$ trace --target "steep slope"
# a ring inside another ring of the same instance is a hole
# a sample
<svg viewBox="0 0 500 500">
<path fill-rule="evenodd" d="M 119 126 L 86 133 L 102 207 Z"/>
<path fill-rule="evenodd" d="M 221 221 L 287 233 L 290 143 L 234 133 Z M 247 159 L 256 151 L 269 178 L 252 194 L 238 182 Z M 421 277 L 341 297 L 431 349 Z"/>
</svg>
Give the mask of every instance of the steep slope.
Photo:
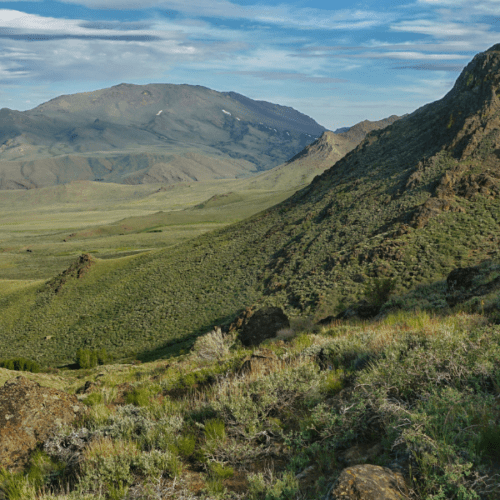
<svg viewBox="0 0 500 500">
<path fill-rule="evenodd" d="M 253 100 L 232 92 L 221 93 L 200 86 L 156 84 L 142 86 L 122 84 L 108 89 L 59 97 L 26 112 L 19 112 L 6 109 L 0 110 L 0 188 L 27 188 L 47 186 L 77 180 L 96 180 L 131 183 L 163 182 L 168 183 L 215 178 L 237 178 L 281 164 L 302 149 L 326 129 L 307 116 L 291 108 Z"/>
<path fill-rule="evenodd" d="M 309 185 L 284 202 L 245 221 L 171 249 L 110 262 L 96 261 L 82 277 L 68 279 L 56 294 L 54 284 L 34 284 L 29 291 L 6 293 L 0 301 L 4 313 L 0 323 L 6 354 L 24 353 L 28 344 L 39 359 L 69 359 L 80 345 L 104 346 L 119 353 L 132 350 L 144 358 L 166 355 L 176 341 L 187 346 L 195 335 L 208 330 L 212 325 L 227 322 L 246 306 L 256 302 L 282 305 L 292 314 L 316 313 L 317 317 L 339 312 L 363 297 L 379 278 L 393 278 L 400 293 L 444 279 L 451 269 L 474 264 L 499 255 L 500 225 L 500 44 L 473 58 L 445 98 L 423 107 L 386 128 L 370 133 L 363 142 Z M 47 335 L 55 336 L 50 348 L 42 339 Z"/>
<path fill-rule="evenodd" d="M 322 133 L 321 137 L 306 147 L 299 153 L 285 163 L 247 180 L 248 188 L 269 189 L 288 189 L 302 186 L 310 183 L 315 176 L 321 174 L 358 145 L 366 136 L 369 132 L 384 128 L 398 120 L 398 116 L 394 115 L 388 118 L 378 121 L 370 121 L 366 120 L 355 125 L 345 132 L 338 134 L 328 131 Z"/>
</svg>

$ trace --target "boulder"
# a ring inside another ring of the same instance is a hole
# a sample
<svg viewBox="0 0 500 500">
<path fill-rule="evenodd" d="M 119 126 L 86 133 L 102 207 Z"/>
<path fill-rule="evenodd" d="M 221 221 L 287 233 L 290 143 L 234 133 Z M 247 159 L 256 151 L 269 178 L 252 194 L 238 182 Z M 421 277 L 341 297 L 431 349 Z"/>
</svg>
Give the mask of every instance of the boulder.
<svg viewBox="0 0 500 500">
<path fill-rule="evenodd" d="M 37 383 L 24 377 L 20 376 L 6 382 L 0 389 L 0 462 L 2 466 L 13 471 L 19 470 L 27 464 L 30 454 L 39 444 L 44 442 L 54 434 L 60 426 L 69 424 L 84 411 L 84 406 L 80 404 L 76 396 L 55 389 L 42 387 Z"/>
<path fill-rule="evenodd" d="M 408 492 L 403 476 L 399 472 L 395 472 L 388 468 L 368 464 L 364 465 L 357 465 L 345 468 L 326 496 L 324 500 L 403 500 L 406 496 Z"/>
<path fill-rule="evenodd" d="M 281 308 L 277 307 L 265 307 L 254 312 L 243 325 L 239 337 L 243 345 L 248 346 L 255 346 L 267 339 L 276 337 L 279 330 L 289 328 L 290 324 L 288 318 Z"/>
<path fill-rule="evenodd" d="M 373 460 L 383 453 L 383 447 L 381 443 L 378 443 L 374 445 L 370 445 L 362 443 L 355 445 L 347 450 L 342 457 L 344 461 L 348 465 L 356 465 L 369 462 L 369 461 Z"/>
</svg>

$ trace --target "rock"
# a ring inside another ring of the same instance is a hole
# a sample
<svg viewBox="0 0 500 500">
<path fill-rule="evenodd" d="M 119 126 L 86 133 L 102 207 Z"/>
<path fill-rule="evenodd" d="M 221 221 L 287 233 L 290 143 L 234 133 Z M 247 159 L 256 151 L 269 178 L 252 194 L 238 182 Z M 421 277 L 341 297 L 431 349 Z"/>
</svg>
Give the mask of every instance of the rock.
<svg viewBox="0 0 500 500">
<path fill-rule="evenodd" d="M 281 366 L 282 362 L 278 358 L 274 352 L 268 349 L 262 349 L 244 359 L 240 370 L 240 374 L 249 373 L 258 373 L 261 375 L 266 375 L 273 371 L 277 366 Z"/>
<path fill-rule="evenodd" d="M 278 331 L 282 329 L 289 328 L 290 324 L 288 318 L 280 307 L 267 307 L 256 311 L 243 325 L 239 336 L 242 343 L 246 346 L 258 345 L 262 342 L 267 339 L 276 337 Z"/>
<path fill-rule="evenodd" d="M 342 471 L 340 476 L 334 484 L 326 496 L 324 500 L 400 500 L 404 499 L 408 492 L 403 476 L 398 472 L 394 472 L 387 468 L 368 464 L 366 465 L 358 465 L 346 468 Z"/>
<path fill-rule="evenodd" d="M 373 460 L 383 452 L 383 447 L 381 443 L 376 444 L 371 446 L 370 445 L 360 444 L 355 445 L 345 452 L 342 458 L 348 465 L 356 465 L 368 462 Z"/>
<path fill-rule="evenodd" d="M 244 324 L 248 322 L 249 318 L 254 314 L 255 310 L 255 309 L 251 307 L 247 307 L 236 319 L 235 321 L 231 323 L 228 329 L 228 332 L 232 332 L 238 330 L 240 330 Z"/>
<path fill-rule="evenodd" d="M 38 444 L 44 442 L 56 432 L 59 426 L 69 424 L 84 411 L 84 407 L 78 402 L 77 397 L 55 389 L 42 387 L 37 383 L 24 377 L 20 376 L 6 382 L 0 390 L 0 462 L 2 466 L 14 471 L 22 468 L 28 461 L 30 453 L 35 449 Z"/>
</svg>

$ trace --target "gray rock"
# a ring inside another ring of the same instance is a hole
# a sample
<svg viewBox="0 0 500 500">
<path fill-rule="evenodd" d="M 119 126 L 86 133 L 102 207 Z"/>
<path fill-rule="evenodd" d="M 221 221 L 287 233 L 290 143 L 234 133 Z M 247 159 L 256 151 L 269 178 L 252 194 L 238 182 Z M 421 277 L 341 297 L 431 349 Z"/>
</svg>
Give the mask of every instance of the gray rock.
<svg viewBox="0 0 500 500">
<path fill-rule="evenodd" d="M 365 464 L 367 465 L 357 465 L 349 467 L 343 470 L 339 478 L 334 484 L 326 496 L 324 500 L 403 500 L 408 492 L 406 484 L 402 475 L 387 468 L 374 465 Z"/>
<path fill-rule="evenodd" d="M 268 307 L 257 310 L 243 325 L 239 337 L 244 346 L 256 346 L 267 339 L 276 337 L 278 331 L 282 329 L 289 328 L 290 324 L 288 318 L 281 308 L 277 307 Z"/>
</svg>

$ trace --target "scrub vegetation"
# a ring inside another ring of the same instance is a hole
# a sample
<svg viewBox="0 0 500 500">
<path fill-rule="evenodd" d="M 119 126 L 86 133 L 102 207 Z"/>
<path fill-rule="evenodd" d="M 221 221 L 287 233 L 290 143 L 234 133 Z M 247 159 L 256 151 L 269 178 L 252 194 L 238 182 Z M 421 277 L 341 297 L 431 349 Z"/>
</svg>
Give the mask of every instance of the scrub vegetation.
<svg viewBox="0 0 500 500">
<path fill-rule="evenodd" d="M 348 320 L 296 334 L 288 340 L 271 339 L 259 348 L 273 351 L 281 362 L 269 370 L 239 371 L 244 358 L 252 353 L 229 335 L 218 359 L 200 355 L 200 347 L 172 359 L 140 365 L 108 365 L 88 370 L 60 372 L 68 391 L 75 392 L 88 407 L 87 415 L 71 428 L 64 429 L 32 457 L 27 473 L 1 473 L 0 486 L 10 499 L 130 499 L 183 498 L 316 499 L 325 494 L 344 466 L 346 451 L 356 446 L 377 447 L 378 455 L 369 463 L 402 468 L 410 487 L 409 498 L 494 498 L 499 492 L 500 408 L 497 401 L 500 393 L 500 328 L 482 315 L 459 312 L 443 315 L 422 311 L 393 313 L 380 320 Z M 85 440 L 85 449 L 78 451 L 52 446 L 56 442 L 71 442 L 72 436 Z M 82 393 L 87 381 L 92 382 L 90 392 Z M 307 469 L 306 479 L 298 474 Z"/>
</svg>

